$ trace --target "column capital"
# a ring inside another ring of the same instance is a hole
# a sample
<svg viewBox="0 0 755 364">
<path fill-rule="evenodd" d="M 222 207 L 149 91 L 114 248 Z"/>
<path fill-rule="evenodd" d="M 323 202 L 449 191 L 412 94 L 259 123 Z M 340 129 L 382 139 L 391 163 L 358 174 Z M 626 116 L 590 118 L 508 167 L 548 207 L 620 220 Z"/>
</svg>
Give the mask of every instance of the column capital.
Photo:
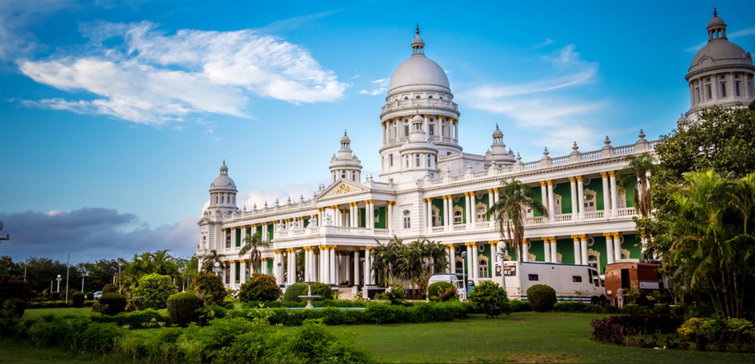
<svg viewBox="0 0 755 364">
<path fill-rule="evenodd" d="M 583 176 L 577 176 L 575 177 L 578 182 L 583 182 Z"/>
<path fill-rule="evenodd" d="M 553 186 L 553 181 L 551 180 L 547 180 L 546 182 L 548 186 Z"/>
<path fill-rule="evenodd" d="M 333 205 L 332 204 L 331 209 L 338 210 L 339 208 L 339 206 L 337 205 Z"/>
<path fill-rule="evenodd" d="M 295 249 L 293 248 L 288 248 L 285 250 L 289 253 L 294 253 L 295 251 Z"/>
<path fill-rule="evenodd" d="M 254 229 L 255 227 L 256 229 L 257 224 L 250 224 L 250 228 Z"/>
<path fill-rule="evenodd" d="M 448 200 L 448 196 L 447 195 L 443 195 L 441 196 L 444 201 Z"/>
<path fill-rule="evenodd" d="M 487 189 L 487 191 L 489 194 L 493 194 L 493 192 L 494 194 L 493 189 Z"/>
<path fill-rule="evenodd" d="M 612 233 L 612 234 L 614 238 L 615 239 L 619 239 L 621 235 L 621 233 L 619 232 L 616 232 Z"/>
<path fill-rule="evenodd" d="M 570 182 L 570 183 L 574 183 L 576 182 L 576 178 L 574 177 L 568 177 L 568 178 Z"/>
<path fill-rule="evenodd" d="M 610 233 L 603 233 L 603 236 L 608 238 L 612 237 L 613 233 L 608 232 Z"/>
<path fill-rule="evenodd" d="M 523 238 L 522 243 L 524 245 L 528 245 L 529 241 L 529 239 L 525 238 Z"/>
<path fill-rule="evenodd" d="M 469 192 L 464 192 L 464 196 L 467 197 L 469 197 Z"/>
<path fill-rule="evenodd" d="M 282 252 L 282 250 L 280 249 L 275 249 L 273 250 L 274 254 L 281 254 Z"/>
<path fill-rule="evenodd" d="M 456 245 L 455 243 L 446 243 L 442 244 L 445 245 L 449 247 L 452 247 Z"/>
<path fill-rule="evenodd" d="M 236 227 L 231 227 L 230 229 L 233 231 L 234 230 L 236 230 Z"/>
<path fill-rule="evenodd" d="M 387 205 L 391 206 L 395 206 L 396 204 L 396 202 L 394 201 L 387 201 Z"/>
<path fill-rule="evenodd" d="M 490 240 L 492 241 L 488 241 L 488 245 L 489 244 L 494 247 L 498 247 L 496 246 L 500 243 L 499 242 L 498 240 Z"/>
<path fill-rule="evenodd" d="M 608 173 L 610 177 L 616 177 L 616 172 L 614 171 L 609 171 Z"/>
<path fill-rule="evenodd" d="M 587 236 L 586 234 L 580 234 L 579 237 L 582 240 L 586 240 Z"/>
<path fill-rule="evenodd" d="M 579 239 L 580 237 L 580 235 L 571 235 L 571 238 L 575 240 L 575 241 Z"/>
<path fill-rule="evenodd" d="M 600 173 L 602 178 L 606 178 L 608 177 L 608 173 L 606 172 L 602 172 Z"/>
<path fill-rule="evenodd" d="M 374 249 L 373 247 L 369 246 L 365 246 L 364 248 L 366 252 L 370 252 L 369 251 Z"/>
<path fill-rule="evenodd" d="M 541 187 L 545 187 L 546 185 L 546 181 L 539 181 L 539 182 L 541 186 Z"/>
</svg>

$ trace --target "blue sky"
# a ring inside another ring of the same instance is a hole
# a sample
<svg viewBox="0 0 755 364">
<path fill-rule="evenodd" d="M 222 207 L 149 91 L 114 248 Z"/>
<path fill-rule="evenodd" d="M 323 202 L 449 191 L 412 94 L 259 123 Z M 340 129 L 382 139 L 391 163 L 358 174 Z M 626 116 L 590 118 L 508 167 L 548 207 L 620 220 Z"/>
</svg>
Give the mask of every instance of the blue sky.
<svg viewBox="0 0 755 364">
<path fill-rule="evenodd" d="M 33 255 L 62 259 L 71 251 L 73 262 L 132 255 L 147 250 L 170 249 L 178 256 L 191 256 L 197 243 L 196 222 L 224 158 L 240 191 L 240 206 L 310 196 L 318 184 L 327 182 L 329 157 L 337 151 L 343 130 L 348 129 L 354 151 L 362 161 L 365 174 L 379 175 L 380 111 L 391 74 L 411 53 L 410 44 L 417 21 L 426 44 L 426 54 L 447 72 L 460 112 L 460 140 L 465 152 L 482 154 L 489 147 L 496 122 L 504 132 L 504 142 L 527 161 L 539 159 L 547 145 L 552 157 L 569 153 L 575 140 L 582 151 L 598 150 L 607 134 L 615 146 L 634 143 L 641 127 L 651 140 L 671 130 L 680 114 L 689 108 L 688 89 L 684 78 L 695 51 L 707 42 L 706 29 L 715 5 L 728 26 L 729 39 L 751 52 L 755 50 L 754 1 L 679 1 L 403 2 L 380 1 L 315 2 L 97 1 L 0 1 L 0 218 L 12 240 L 0 243 L 0 253 L 21 260 Z"/>
</svg>

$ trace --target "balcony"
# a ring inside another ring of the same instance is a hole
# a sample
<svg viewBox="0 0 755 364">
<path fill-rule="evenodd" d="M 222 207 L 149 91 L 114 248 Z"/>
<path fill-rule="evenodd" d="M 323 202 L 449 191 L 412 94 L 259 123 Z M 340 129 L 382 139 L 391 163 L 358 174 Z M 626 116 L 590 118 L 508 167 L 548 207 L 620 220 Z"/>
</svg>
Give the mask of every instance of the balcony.
<svg viewBox="0 0 755 364">
<path fill-rule="evenodd" d="M 314 227 L 300 228 L 276 231 L 275 242 L 279 242 L 292 240 L 312 238 L 332 236 L 341 236 L 364 237 L 370 239 L 377 237 L 391 236 L 390 230 L 386 229 L 357 227 L 333 226 L 324 226 L 318 227 Z"/>
</svg>

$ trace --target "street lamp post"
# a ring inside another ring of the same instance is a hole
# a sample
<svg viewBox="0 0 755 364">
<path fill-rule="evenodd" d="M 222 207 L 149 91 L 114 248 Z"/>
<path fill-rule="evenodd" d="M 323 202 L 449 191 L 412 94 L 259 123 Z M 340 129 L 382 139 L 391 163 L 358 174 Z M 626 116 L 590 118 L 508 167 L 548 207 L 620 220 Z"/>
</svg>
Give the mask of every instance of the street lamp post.
<svg viewBox="0 0 755 364">
<path fill-rule="evenodd" d="M 84 287 L 85 277 L 86 277 L 89 275 L 85 272 L 83 272 L 82 275 L 82 285 L 81 292 L 84 293 L 85 293 Z"/>
<path fill-rule="evenodd" d="M 60 274 L 58 274 L 56 279 L 57 283 L 57 292 L 59 292 L 60 287 L 60 283 L 62 279 Z"/>
<path fill-rule="evenodd" d="M 462 275 L 464 279 L 464 297 L 465 301 L 467 299 L 468 287 L 468 280 L 465 272 L 467 253 L 467 251 L 463 251 L 461 254 L 462 260 L 463 258 L 462 271 Z"/>
</svg>

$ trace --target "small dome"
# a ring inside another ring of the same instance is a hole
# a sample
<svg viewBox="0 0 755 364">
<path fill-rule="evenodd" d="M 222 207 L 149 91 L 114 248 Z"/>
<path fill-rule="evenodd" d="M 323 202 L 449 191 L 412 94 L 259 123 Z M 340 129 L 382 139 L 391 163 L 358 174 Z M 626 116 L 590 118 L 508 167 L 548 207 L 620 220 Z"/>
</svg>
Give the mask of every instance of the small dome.
<svg viewBox="0 0 755 364">
<path fill-rule="evenodd" d="M 419 114 L 419 112 L 418 111 L 414 117 L 413 116 L 412 123 L 423 123 L 424 121 L 424 119 Z"/>
<path fill-rule="evenodd" d="M 708 28 L 717 27 L 726 26 L 725 22 L 719 17 L 715 16 L 709 21 L 708 26 Z"/>
<path fill-rule="evenodd" d="M 438 64 L 428 58 L 424 54 L 424 42 L 419 33 L 418 28 L 412 43 L 413 53 L 411 57 L 400 65 L 392 75 L 389 85 L 389 94 L 394 90 L 404 86 L 427 85 L 443 87 L 445 91 L 450 91 L 449 81 L 446 74 Z"/>
<path fill-rule="evenodd" d="M 752 66 L 752 57 L 739 46 L 723 38 L 717 38 L 709 41 L 707 45 L 700 50 L 694 57 L 689 70 L 690 73 L 705 68 L 722 65 L 741 65 Z"/>
<path fill-rule="evenodd" d="M 679 119 L 676 121 L 679 123 L 687 123 L 688 121 L 688 119 L 683 116 L 685 115 L 681 115 Z"/>
<path fill-rule="evenodd" d="M 496 125 L 496 129 L 493 134 L 493 138 L 502 138 L 504 136 L 502 132 L 502 131 L 499 130 L 498 125 Z"/>
<path fill-rule="evenodd" d="M 413 47 L 418 46 L 424 46 L 424 42 L 420 35 L 418 33 L 414 38 L 412 42 L 412 45 Z"/>
<path fill-rule="evenodd" d="M 220 175 L 213 181 L 211 185 L 211 189 L 236 189 L 236 186 L 234 182 L 231 178 L 226 175 Z"/>
<path fill-rule="evenodd" d="M 347 132 L 345 131 L 343 136 L 340 141 L 341 144 L 350 144 L 350 139 L 347 135 Z"/>
</svg>

